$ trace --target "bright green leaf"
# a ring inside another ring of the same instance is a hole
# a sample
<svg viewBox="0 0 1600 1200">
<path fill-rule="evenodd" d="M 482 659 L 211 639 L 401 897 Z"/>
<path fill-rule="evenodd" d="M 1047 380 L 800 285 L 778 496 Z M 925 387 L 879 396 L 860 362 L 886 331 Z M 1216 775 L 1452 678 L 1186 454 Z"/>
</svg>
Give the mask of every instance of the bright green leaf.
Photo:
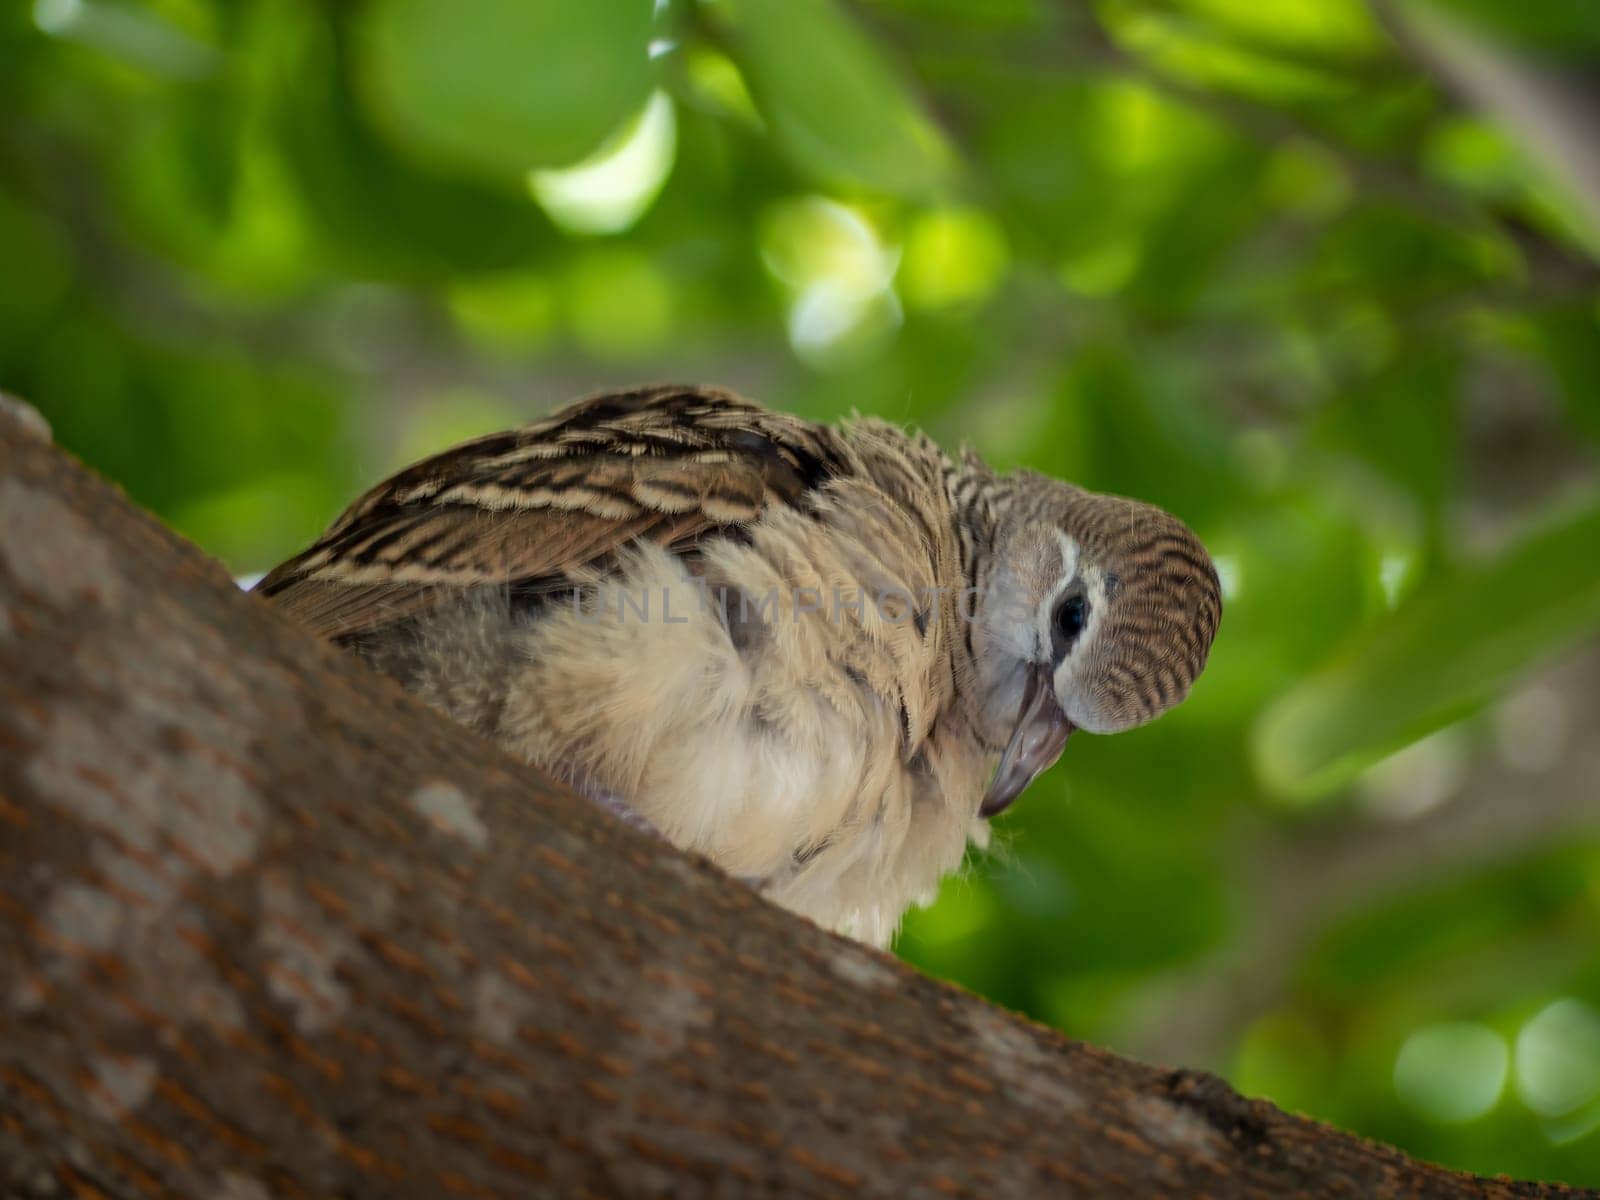
<svg viewBox="0 0 1600 1200">
<path fill-rule="evenodd" d="M 731 21 L 736 56 L 761 110 L 790 156 L 803 168 L 830 183 L 852 183 L 894 194 L 923 195 L 932 192 L 948 173 L 952 157 L 949 148 L 869 40 L 828 0 L 732 0 L 724 6 Z"/>
<path fill-rule="evenodd" d="M 530 167 L 568 164 L 594 149 L 606 135 L 643 105 L 652 82 L 648 56 L 653 6 L 643 0 L 375 0 L 364 25 L 364 65 L 369 97 L 395 136 L 427 152 L 520 179 Z"/>
</svg>

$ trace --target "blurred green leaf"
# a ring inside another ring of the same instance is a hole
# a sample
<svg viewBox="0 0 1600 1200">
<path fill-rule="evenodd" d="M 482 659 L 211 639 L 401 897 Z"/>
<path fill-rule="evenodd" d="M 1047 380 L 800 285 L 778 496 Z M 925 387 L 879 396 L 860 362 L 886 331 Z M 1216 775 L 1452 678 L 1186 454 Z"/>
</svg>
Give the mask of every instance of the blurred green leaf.
<svg viewBox="0 0 1600 1200">
<path fill-rule="evenodd" d="M 1263 706 L 1325 657 L 1329 648 L 1380 607 L 1376 598 L 1377 555 L 1360 524 L 1325 494 L 1279 493 L 1249 509 L 1236 510 L 1227 525 L 1206 537 L 1226 576 L 1224 617 L 1206 670 L 1196 685 L 1196 699 L 1228 714 L 1241 734 L 1236 769 L 1245 768 L 1248 756 L 1241 732 Z M 1208 766 L 1207 778 L 1216 778 L 1222 768 Z M 1227 758 L 1219 748 L 1212 756 Z"/>
<path fill-rule="evenodd" d="M 1536 344 L 1543 350 L 1550 369 L 1557 379 L 1574 423 L 1588 432 L 1590 436 L 1600 440 L 1600 312 L 1592 301 L 1563 306 L 1535 317 L 1533 327 Z"/>
<path fill-rule="evenodd" d="M 205 84 L 165 93 L 160 104 L 148 105 L 137 122 L 130 122 L 118 167 L 130 215 L 149 236 L 175 253 L 202 263 L 216 255 L 218 240 L 224 236 L 238 193 L 242 132 L 238 113 L 221 84 L 209 80 Z"/>
<path fill-rule="evenodd" d="M 1459 571 L 1424 588 L 1394 614 L 1356 635 L 1329 661 L 1272 705 L 1258 721 L 1253 738 L 1257 766 L 1269 785 L 1291 792 L 1322 792 L 1341 785 L 1378 758 L 1460 716 L 1497 695 L 1504 695 L 1526 670 L 1600 629 L 1600 510 L 1594 510 L 1530 538 L 1489 564 Z"/>
<path fill-rule="evenodd" d="M 301 196 L 332 252 L 385 275 L 416 276 L 444 275 L 453 270 L 478 270 L 516 265 L 549 242 L 548 228 L 530 197 L 485 186 L 481 181 L 398 158 L 368 127 L 347 88 L 349 46 L 337 33 L 312 20 L 285 38 L 283 69 L 296 83 L 279 91 L 277 119 L 286 159 L 299 184 Z"/>
<path fill-rule="evenodd" d="M 795 162 L 825 181 L 859 184 L 898 195 L 927 196 L 949 177 L 953 153 L 868 38 L 829 0 L 728 0 L 718 9 L 727 11 L 736 57 L 762 112 Z"/>
<path fill-rule="evenodd" d="M 1204 290 L 1228 263 L 1227 256 L 1252 227 L 1257 217 L 1252 184 L 1267 160 L 1254 148 L 1224 141 L 1186 167 L 1173 183 L 1175 194 L 1169 202 L 1153 213 L 1142 234 L 1142 253 L 1127 289 L 1130 300 L 1154 317 L 1173 319 L 1185 315 L 1204 294 Z"/>
<path fill-rule="evenodd" d="M 1369 203 L 1353 210 L 1326 230 L 1307 280 L 1332 295 L 1377 295 L 1399 304 L 1411 304 L 1491 279 L 1514 277 L 1520 269 L 1516 253 L 1504 238 L 1487 235 L 1469 235 L 1431 218 L 1389 203 Z"/>
<path fill-rule="evenodd" d="M 54 36 L 74 41 L 142 71 L 178 79 L 200 79 L 217 69 L 220 59 L 213 49 L 191 35 L 182 25 L 148 5 L 122 0 L 39 0 L 32 5 L 35 25 Z"/>
<path fill-rule="evenodd" d="M 1401 512 L 1376 514 L 1408 535 L 1408 541 L 1436 543 L 1458 469 L 1456 385 L 1459 365 L 1452 353 L 1415 350 L 1397 355 L 1396 361 L 1353 394 L 1329 406 L 1309 432 L 1314 445 L 1354 458 L 1366 469 L 1349 483 L 1353 501 L 1372 509 L 1390 506 L 1385 502 L 1396 496 L 1405 504 Z"/>
<path fill-rule="evenodd" d="M 15 346 L 24 350 L 54 308 L 60 303 L 70 284 L 74 267 L 71 248 L 60 226 L 46 214 L 27 206 L 0 190 L 0 262 L 7 264 L 8 282 L 0 291 L 0 358 Z"/>
<path fill-rule="evenodd" d="M 1070 478 L 1086 487 L 1143 498 L 1166 507 L 1192 524 L 1203 526 L 1216 512 L 1248 489 L 1249 481 L 1230 469 L 1224 434 L 1197 395 L 1158 376 L 1133 352 L 1118 344 L 1085 345 L 1074 358 L 1049 409 L 1050 424 L 1043 432 L 1043 446 L 1034 441 L 1028 465 Z"/>
<path fill-rule="evenodd" d="M 1565 847 L 1549 853 L 1435 880 L 1422 880 L 1416 887 L 1365 905 L 1332 923 L 1307 962 L 1302 982 L 1322 995 L 1372 996 L 1384 988 L 1402 998 L 1436 976 L 1444 965 L 1493 952 L 1518 930 L 1545 928 L 1568 913 L 1583 925 L 1593 884 L 1593 852 L 1586 848 Z M 1516 986 L 1503 980 L 1499 987 Z"/>
<path fill-rule="evenodd" d="M 508 179 L 519 179 L 531 167 L 564 165 L 581 158 L 644 103 L 652 80 L 647 53 L 653 12 L 644 0 L 372 0 L 363 28 L 363 62 L 370 101 L 397 140 L 454 162 L 469 164 Z"/>
</svg>

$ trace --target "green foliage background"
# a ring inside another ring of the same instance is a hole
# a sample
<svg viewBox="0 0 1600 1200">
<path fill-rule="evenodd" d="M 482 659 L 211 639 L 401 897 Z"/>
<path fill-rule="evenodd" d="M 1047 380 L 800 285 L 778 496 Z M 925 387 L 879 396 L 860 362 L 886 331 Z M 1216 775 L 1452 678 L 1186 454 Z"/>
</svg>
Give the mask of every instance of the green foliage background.
<svg viewBox="0 0 1600 1200">
<path fill-rule="evenodd" d="M 1197 527 L 1224 567 L 1229 604 L 1210 667 L 1187 705 L 1154 726 L 1114 739 L 1082 738 L 1001 825 L 1003 846 L 910 920 L 899 949 L 923 966 L 1078 1036 L 1150 1058 L 1220 1070 L 1240 1088 L 1457 1167 L 1600 1184 L 1600 769 L 1591 722 L 1600 714 L 1600 334 L 1596 234 L 1578 197 L 1522 153 L 1522 137 L 1463 107 L 1422 68 L 1429 56 L 1358 0 L 549 0 L 38 0 L 0 15 L 0 385 L 37 403 L 63 443 L 240 572 L 261 571 L 311 538 L 359 488 L 420 454 L 605 386 L 665 378 L 718 382 L 819 420 L 861 409 L 919 425 L 989 456 L 1165 504 Z M 1586 71 L 1600 52 L 1600 9 L 1560 0 L 1438 0 L 1434 11 L 1502 50 Z M 567 169 L 599 155 L 610 175 Z"/>
</svg>

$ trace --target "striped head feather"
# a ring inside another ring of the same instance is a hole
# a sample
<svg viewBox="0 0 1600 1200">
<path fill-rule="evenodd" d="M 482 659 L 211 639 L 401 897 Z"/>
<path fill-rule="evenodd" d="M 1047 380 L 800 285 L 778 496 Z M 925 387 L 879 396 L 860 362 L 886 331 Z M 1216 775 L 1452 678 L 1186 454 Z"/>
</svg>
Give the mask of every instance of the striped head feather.
<svg viewBox="0 0 1600 1200">
<path fill-rule="evenodd" d="M 1002 810 L 1058 755 L 1073 729 L 1109 734 L 1150 721 L 1182 700 L 1202 670 L 1221 618 L 1221 590 L 1217 573 L 1201 542 L 1182 521 L 1154 505 L 1095 493 L 1027 472 L 968 486 L 966 501 L 982 511 L 966 524 L 983 532 L 973 549 L 978 597 L 973 649 L 982 712 L 992 740 L 1006 747 L 983 808 L 989 816 Z"/>
</svg>

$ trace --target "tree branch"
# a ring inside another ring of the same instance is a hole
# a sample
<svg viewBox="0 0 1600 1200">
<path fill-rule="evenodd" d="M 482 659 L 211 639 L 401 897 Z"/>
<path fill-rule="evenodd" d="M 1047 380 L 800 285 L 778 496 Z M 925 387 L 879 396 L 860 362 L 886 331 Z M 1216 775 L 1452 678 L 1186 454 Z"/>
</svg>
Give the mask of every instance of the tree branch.
<svg viewBox="0 0 1600 1200">
<path fill-rule="evenodd" d="M 1564 1189 L 1450 1173 L 1238 1096 L 1211 1076 L 1158 1070 L 1075 1044 L 777 910 L 712 869 L 625 827 L 436 715 L 233 586 L 222 571 L 0 409 L 0 1190 L 11 1196 L 192 1196 L 859 1195 L 1562 1196 Z"/>
</svg>

